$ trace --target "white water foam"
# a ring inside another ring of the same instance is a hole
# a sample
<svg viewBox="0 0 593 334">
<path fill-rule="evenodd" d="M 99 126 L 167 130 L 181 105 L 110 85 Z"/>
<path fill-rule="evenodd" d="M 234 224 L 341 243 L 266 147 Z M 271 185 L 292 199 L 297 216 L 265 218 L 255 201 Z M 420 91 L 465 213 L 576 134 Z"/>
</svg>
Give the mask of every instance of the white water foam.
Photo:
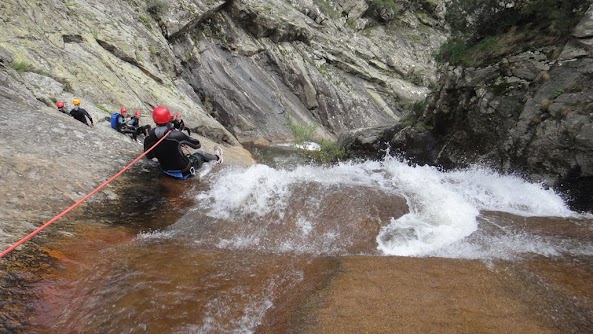
<svg viewBox="0 0 593 334">
<path fill-rule="evenodd" d="M 531 183 L 514 176 L 499 175 L 489 169 L 476 167 L 465 170 L 446 172 L 427 166 L 411 166 L 404 161 L 389 158 L 382 162 L 344 163 L 330 167 L 301 166 L 292 170 L 276 169 L 261 164 L 245 168 L 228 169 L 214 176 L 215 186 L 209 191 L 198 195 L 199 202 L 206 203 L 211 217 L 226 219 L 248 215 L 260 217 L 273 212 L 282 218 L 289 204 L 288 200 L 293 190 L 304 182 L 315 182 L 325 186 L 345 185 L 374 187 L 388 193 L 399 194 L 407 200 L 410 212 L 399 218 L 394 218 L 381 229 L 376 239 L 378 248 L 384 255 L 418 256 L 477 257 L 494 256 L 495 252 L 482 249 L 461 242 L 467 237 L 473 234 L 478 228 L 477 218 L 481 210 L 507 212 L 515 215 L 536 216 L 574 217 L 578 215 L 567 208 L 560 195 L 538 184 Z M 550 249 L 545 241 L 537 240 L 529 244 L 528 237 L 512 236 L 505 239 L 492 239 L 492 243 L 503 243 L 520 253 L 535 251 L 541 254 L 553 255 L 558 251 Z M 300 221 L 304 238 L 311 231 L 311 222 Z M 284 250 L 299 248 L 292 240 L 283 244 Z M 219 246 L 224 247 L 224 241 Z"/>
</svg>

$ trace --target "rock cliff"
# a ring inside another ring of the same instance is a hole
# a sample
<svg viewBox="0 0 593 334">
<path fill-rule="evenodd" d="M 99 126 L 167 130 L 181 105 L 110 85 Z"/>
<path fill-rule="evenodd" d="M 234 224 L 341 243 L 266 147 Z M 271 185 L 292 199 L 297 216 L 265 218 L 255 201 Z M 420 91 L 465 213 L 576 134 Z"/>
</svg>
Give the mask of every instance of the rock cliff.
<svg viewBox="0 0 593 334">
<path fill-rule="evenodd" d="M 446 38 L 443 26 L 444 5 L 430 0 L 401 2 L 396 6 L 378 6 L 373 2 L 361 0 L 302 0 L 289 2 L 272 0 L 217 1 L 213 0 L 144 1 L 136 0 L 91 1 L 87 0 L 57 1 L 8 0 L 0 3 L 0 79 L 3 83 L 0 98 L 1 135 L 7 140 L 0 150 L 0 162 L 3 171 L 1 200 L 0 243 L 1 248 L 87 192 L 142 151 L 112 129 L 103 119 L 123 107 L 142 110 L 144 124 L 151 123 L 149 115 L 154 106 L 164 104 L 183 115 L 186 124 L 195 131 L 208 149 L 214 142 L 224 145 L 228 162 L 252 163 L 249 153 L 242 149 L 241 143 L 291 141 L 295 126 L 314 126 L 316 138 L 333 140 L 344 131 L 388 124 L 397 124 L 409 106 L 424 99 L 436 82 L 436 64 L 431 55 Z M 94 129 L 55 111 L 55 101 L 65 101 L 67 109 L 75 96 L 97 123 Z"/>
<path fill-rule="evenodd" d="M 518 174 L 554 187 L 564 193 L 575 209 L 592 210 L 593 168 L 593 91 L 591 86 L 593 69 L 593 29 L 593 6 L 576 25 L 568 39 L 547 41 L 544 33 L 521 43 L 521 51 L 508 53 L 495 62 L 475 67 L 445 65 L 440 70 L 439 84 L 427 101 L 427 109 L 418 111 L 417 118 L 412 117 L 395 126 L 355 132 L 343 137 L 343 143 L 351 148 L 355 154 L 368 156 L 368 152 L 379 152 L 388 141 L 392 148 L 417 162 L 450 168 L 479 163 L 505 172 Z M 508 44 L 513 43 L 512 39 L 521 39 L 521 32 L 511 32 L 505 37 Z M 382 138 L 381 143 L 373 138 Z"/>
</svg>

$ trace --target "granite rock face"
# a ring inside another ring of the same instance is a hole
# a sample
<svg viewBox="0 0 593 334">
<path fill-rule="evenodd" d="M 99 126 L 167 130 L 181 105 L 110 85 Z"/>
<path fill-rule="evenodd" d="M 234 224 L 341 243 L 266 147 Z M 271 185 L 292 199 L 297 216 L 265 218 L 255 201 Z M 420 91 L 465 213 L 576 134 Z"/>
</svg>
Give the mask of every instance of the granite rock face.
<svg viewBox="0 0 593 334">
<path fill-rule="evenodd" d="M 341 133 L 356 129 L 397 123 L 410 105 L 424 99 L 436 82 L 436 66 L 431 55 L 446 38 L 441 7 L 433 1 L 408 2 L 396 12 L 381 12 L 364 0 L 300 1 L 253 0 L 101 1 L 75 0 L 66 2 L 55 0 L 41 1 L 11 0 L 0 2 L 0 79 L 2 83 L 0 100 L 1 134 L 8 139 L 0 150 L 0 159 L 5 177 L 0 181 L 7 191 L 3 194 L 0 245 L 5 245 L 87 192 L 140 152 L 142 148 L 111 129 L 104 119 L 122 107 L 143 112 L 143 124 L 152 124 L 150 113 L 156 105 L 166 105 L 173 112 L 182 114 L 186 124 L 206 143 L 225 145 L 226 162 L 254 163 L 240 143 L 253 142 L 283 142 L 293 140 L 295 126 L 316 126 L 315 139 L 335 140 Z M 55 101 L 64 101 L 69 110 L 75 97 L 80 100 L 97 125 L 91 128 L 55 110 Z M 53 201 L 48 201 L 44 194 L 52 194 Z"/>
<path fill-rule="evenodd" d="M 593 54 L 592 7 L 576 26 L 570 39 L 561 46 L 538 48 L 507 56 L 497 63 L 480 68 L 460 67 L 442 67 L 438 86 L 428 100 L 428 107 L 418 121 L 412 124 L 401 124 L 385 129 L 389 133 L 395 133 L 390 142 L 391 148 L 418 162 L 442 166 L 446 168 L 461 167 L 476 163 L 485 164 L 503 172 L 516 173 L 551 186 L 563 192 L 574 207 L 581 210 L 593 210 L 593 86 Z M 357 133 L 344 137 L 343 143 L 356 146 L 359 153 L 364 153 L 364 146 Z M 367 150 L 372 153 L 376 148 L 371 145 Z"/>
</svg>

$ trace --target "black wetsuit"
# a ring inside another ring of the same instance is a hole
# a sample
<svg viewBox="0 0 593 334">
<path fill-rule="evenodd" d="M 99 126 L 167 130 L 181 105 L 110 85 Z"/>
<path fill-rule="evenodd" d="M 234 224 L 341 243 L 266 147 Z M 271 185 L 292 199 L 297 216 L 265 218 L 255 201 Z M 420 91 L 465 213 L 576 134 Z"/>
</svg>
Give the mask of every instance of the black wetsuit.
<svg viewBox="0 0 593 334">
<path fill-rule="evenodd" d="M 123 134 L 130 134 L 133 140 L 137 140 L 137 132 L 135 128 L 129 127 L 128 126 L 125 121 L 125 117 L 122 114 L 118 113 L 117 116 L 116 122 L 116 126 L 115 130 Z"/>
<path fill-rule="evenodd" d="M 218 160 L 218 156 L 208 153 L 196 152 L 190 155 L 183 152 L 182 145 L 186 145 L 192 148 L 197 149 L 201 147 L 199 140 L 190 137 L 179 131 L 172 131 L 162 142 L 146 155 L 147 159 L 157 158 L 163 171 L 169 175 L 180 178 L 186 178 L 194 174 L 195 170 L 199 168 L 203 162 L 214 160 Z M 148 150 L 152 146 L 169 131 L 173 129 L 171 124 L 166 126 L 159 126 L 151 130 L 144 141 L 144 151 Z M 176 173 L 180 174 L 179 176 L 173 175 Z"/>
<path fill-rule="evenodd" d="M 176 120 L 176 119 L 172 121 L 174 128 L 180 131 L 186 130 L 189 137 L 191 134 L 190 129 L 185 127 L 184 121 L 182 119 L 178 120 Z"/>
<path fill-rule="evenodd" d="M 92 125 L 94 125 L 94 121 L 85 109 L 79 107 L 78 109 L 74 108 L 70 111 L 70 115 L 81 122 L 89 126 L 89 125 L 86 118 L 90 120 Z"/>
<path fill-rule="evenodd" d="M 62 108 L 58 108 L 58 111 L 67 115 L 70 115 L 70 112 L 67 110 L 63 108 L 65 107 L 60 107 Z"/>
<path fill-rule="evenodd" d="M 128 122 L 128 126 L 135 130 L 135 136 L 142 134 L 146 137 L 148 136 L 148 132 L 150 131 L 151 127 L 150 125 L 140 126 L 140 122 L 139 124 L 140 119 L 138 117 L 134 116 Z"/>
</svg>

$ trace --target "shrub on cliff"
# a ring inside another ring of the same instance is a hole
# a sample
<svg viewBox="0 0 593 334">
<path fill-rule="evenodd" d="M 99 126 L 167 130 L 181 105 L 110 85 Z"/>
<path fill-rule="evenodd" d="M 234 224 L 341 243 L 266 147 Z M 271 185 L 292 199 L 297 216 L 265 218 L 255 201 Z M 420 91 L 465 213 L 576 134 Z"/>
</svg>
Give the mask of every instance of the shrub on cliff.
<svg viewBox="0 0 593 334">
<path fill-rule="evenodd" d="M 561 43 L 569 36 L 571 31 L 588 8 L 592 4 L 593 0 L 453 0 L 448 4 L 446 18 L 451 28 L 452 37 L 444 44 L 435 56 L 436 60 L 440 62 L 448 62 L 453 65 L 477 66 L 490 60 L 497 60 L 505 51 L 514 52 L 525 45 L 537 45 Z M 513 34 L 514 38 L 504 38 L 504 34 Z M 504 43 L 497 43 L 498 39 L 505 39 Z M 501 44 L 505 44 L 505 48 L 500 48 Z"/>
<path fill-rule="evenodd" d="M 155 18 L 159 18 L 162 17 L 167 14 L 167 13 L 169 9 L 169 5 L 167 1 L 163 0 L 147 0 L 146 3 L 146 11 Z"/>
</svg>

